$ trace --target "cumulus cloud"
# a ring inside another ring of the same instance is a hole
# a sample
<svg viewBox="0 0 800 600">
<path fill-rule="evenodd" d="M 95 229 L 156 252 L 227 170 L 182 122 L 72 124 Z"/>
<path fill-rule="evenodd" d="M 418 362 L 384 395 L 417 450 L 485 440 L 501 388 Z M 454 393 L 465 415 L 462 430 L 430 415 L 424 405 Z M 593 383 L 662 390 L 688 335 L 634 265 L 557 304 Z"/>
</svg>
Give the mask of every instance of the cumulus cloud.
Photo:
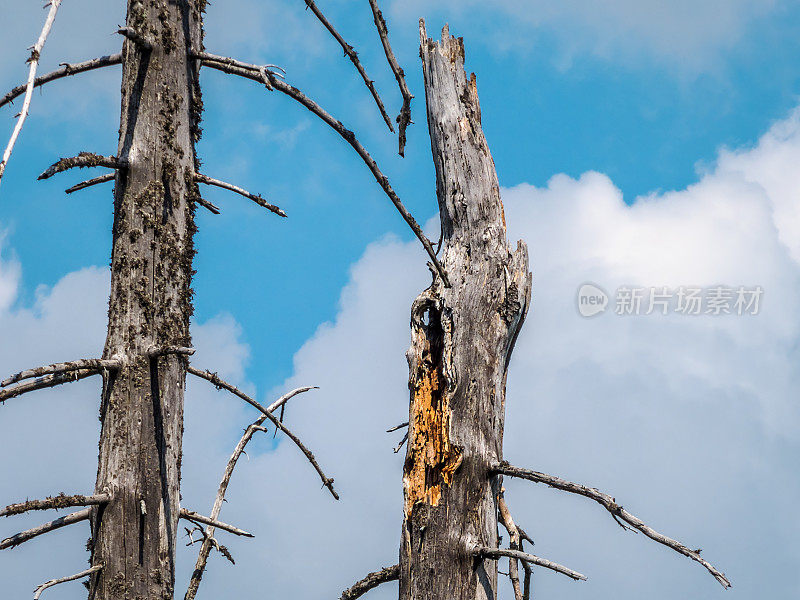
<svg viewBox="0 0 800 600">
<path fill-rule="evenodd" d="M 794 541 L 800 530 L 794 505 L 800 491 L 794 471 L 799 454 L 797 402 L 800 270 L 793 244 L 799 234 L 790 209 L 791 190 L 800 184 L 796 169 L 780 167 L 800 161 L 800 122 L 796 113 L 770 130 L 754 148 L 720 153 L 718 164 L 689 189 L 639 198 L 630 206 L 607 176 L 590 172 L 577 179 L 557 175 L 543 188 L 525 185 L 503 190 L 511 239 L 525 238 L 530 246 L 534 278 L 533 305 L 513 358 L 509 380 L 505 454 L 510 461 L 604 488 L 658 529 L 698 547 L 729 574 L 735 586 L 726 598 L 791 597 L 797 584 L 785 574 L 799 558 Z M 314 473 L 290 444 L 281 442 L 275 451 L 256 456 L 237 473 L 225 517 L 254 529 L 262 539 L 250 545 L 237 542 L 237 567 L 216 558 L 204 584 L 206 595 L 248 597 L 263 585 L 276 595 L 308 598 L 331 597 L 370 570 L 396 562 L 400 536 L 402 456 L 390 450 L 401 434 L 387 435 L 383 430 L 407 418 L 405 350 L 409 342 L 408 317 L 411 299 L 427 284 L 417 246 L 388 238 L 372 244 L 353 269 L 335 322 L 322 325 L 295 357 L 295 373 L 284 387 L 315 383 L 323 389 L 294 402 L 286 417 L 335 477 L 343 499 L 338 504 L 321 491 Z M 508 499 L 517 519 L 537 540 L 536 552 L 589 574 L 589 583 L 579 585 L 547 572 L 534 577 L 537 598 L 715 598 L 724 592 L 702 568 L 641 537 L 622 532 L 603 510 L 585 500 L 507 480 Z M 586 320 L 576 312 L 576 290 L 590 280 L 613 292 L 617 286 L 760 285 L 764 288 L 762 311 L 756 316 L 619 316 L 608 313 Z M 375 598 L 397 597 L 395 586 L 373 591 Z"/>
<path fill-rule="evenodd" d="M 75 0 L 62 4 L 42 54 L 39 70 L 40 74 L 56 69 L 61 62 L 77 62 L 119 51 L 121 44 L 120 37 L 114 33 L 125 20 L 125 8 L 123 2 L 97 2 L 90 0 Z M 107 104 L 119 95 L 119 67 L 114 67 L 60 81 L 38 91 L 32 106 L 33 113 L 60 120 L 84 116 L 90 108 L 96 107 L 98 102 Z M 4 27 L 2 44 L 4 50 L 0 55 L 0 85 L 4 91 L 24 82 L 29 71 L 25 62 L 29 56 L 29 48 L 37 39 L 43 25 L 46 14 L 38 3 L 9 3 L 0 6 L 0 20 L 9 25 Z"/>
<path fill-rule="evenodd" d="M 534 277 L 533 307 L 514 354 L 509 381 L 505 456 L 513 462 L 604 488 L 654 527 L 703 549 L 734 581 L 729 598 L 794 598 L 798 584 L 789 576 L 798 562 L 797 476 L 799 411 L 797 406 L 800 255 L 796 192 L 800 187 L 800 113 L 794 113 L 767 132 L 754 148 L 722 151 L 716 164 L 688 189 L 639 198 L 629 206 L 608 176 L 590 172 L 577 179 L 557 175 L 543 188 L 525 185 L 503 190 L 511 238 L 528 241 Z M 257 533 L 256 540 L 225 540 L 238 562 L 236 567 L 214 555 L 200 594 L 206 597 L 332 597 L 363 574 L 396 561 L 400 538 L 402 456 L 390 450 L 401 434 L 387 435 L 385 429 L 407 419 L 405 351 L 409 342 L 408 317 L 411 300 L 428 283 L 418 245 L 387 238 L 372 245 L 353 267 L 335 322 L 324 324 L 294 357 L 294 376 L 268 395 L 247 382 L 248 352 L 233 319 L 223 316 L 194 328 L 197 366 L 213 368 L 265 401 L 285 389 L 308 384 L 323 388 L 292 400 L 286 422 L 306 441 L 335 480 L 343 500 L 334 502 L 296 448 L 279 437 L 259 436 L 235 474 L 221 518 Z M 508 499 L 518 521 L 537 539 L 537 553 L 585 572 L 591 581 L 579 585 L 549 573 L 537 573 L 534 583 L 537 598 L 717 598 L 723 591 L 696 565 L 638 536 L 623 533 L 597 505 L 550 490 L 510 481 Z M 83 381 L 6 403 L 0 422 L 0 438 L 8 449 L 0 467 L 2 498 L 91 489 L 96 471 L 97 382 Z M 0 261 L 0 372 L 99 352 L 104 338 L 107 270 L 90 268 L 68 275 L 52 288 L 39 290 L 33 307 L 16 306 L 20 266 L 7 258 Z M 578 286 L 589 280 L 611 292 L 619 286 L 760 285 L 765 289 L 761 313 L 755 316 L 578 316 L 574 300 Z M 187 397 L 183 496 L 185 505 L 205 513 L 210 506 L 220 474 L 242 428 L 256 416 L 235 399 L 201 382 L 190 382 Z M 0 556 L 4 594 L 21 598 L 38 582 L 85 568 L 85 530 L 73 527 Z M 183 590 L 192 568 L 196 549 L 179 548 L 178 591 Z M 41 515 L 4 521 L 5 532 L 41 521 Z M 61 598 L 81 598 L 78 585 L 58 591 Z M 391 599 L 397 588 L 388 584 L 371 596 Z"/>
<path fill-rule="evenodd" d="M 776 0 L 681 0 L 666 2 L 659 0 L 612 0 L 600 3 L 590 0 L 566 0 L 559 2 L 516 0 L 500 0 L 490 3 L 473 0 L 448 0 L 437 3 L 435 8 L 421 0 L 404 1 L 392 3 L 393 15 L 406 20 L 419 16 L 464 21 L 461 15 L 469 15 L 472 22 L 480 22 L 482 28 L 488 28 L 492 43 L 501 50 L 529 47 L 539 36 L 531 32 L 532 28 L 538 28 L 540 34 L 552 35 L 558 40 L 565 57 L 587 52 L 603 58 L 639 62 L 644 55 L 681 69 L 705 68 L 717 59 L 719 54 L 740 40 L 754 20 L 769 14 L 781 4 Z M 475 13 L 482 13 L 482 19 L 474 19 Z"/>
<path fill-rule="evenodd" d="M 97 461 L 99 389 L 96 377 L 8 400 L 0 409 L 0 440 L 4 449 L 4 460 L 0 462 L 0 503 L 5 504 L 28 497 L 37 498 L 58 493 L 87 493 L 94 489 Z M 39 287 L 32 306 L 18 305 L 20 267 L 16 260 L 0 257 L 0 370 L 5 376 L 25 368 L 77 358 L 100 356 L 104 342 L 109 278 L 107 268 L 90 267 L 66 275 L 52 287 Z M 204 462 L 226 453 L 239 425 L 249 418 L 238 400 L 218 394 L 212 386 L 189 380 L 186 398 L 187 453 L 199 458 L 184 470 L 184 494 L 204 500 L 196 509 L 207 512 L 216 484 L 217 472 L 209 473 Z M 83 550 L 89 533 L 84 525 L 74 525 L 0 555 L 1 597 L 28 597 L 34 586 L 47 580 L 85 570 L 88 554 Z M 240 341 L 241 329 L 230 316 L 222 315 L 193 327 L 197 364 L 214 368 L 225 377 L 250 390 L 243 376 L 250 350 Z M 47 520 L 51 513 L 39 513 L 2 520 L 3 537 Z M 74 584 L 57 591 L 62 599 L 86 598 L 82 585 Z"/>
</svg>

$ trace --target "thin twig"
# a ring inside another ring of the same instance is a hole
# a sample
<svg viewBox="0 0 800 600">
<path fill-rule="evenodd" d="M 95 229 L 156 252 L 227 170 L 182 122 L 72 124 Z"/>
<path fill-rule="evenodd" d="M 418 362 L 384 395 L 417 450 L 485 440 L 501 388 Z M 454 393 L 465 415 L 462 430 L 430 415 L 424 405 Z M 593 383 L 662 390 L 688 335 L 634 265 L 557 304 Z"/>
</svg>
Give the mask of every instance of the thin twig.
<svg viewBox="0 0 800 600">
<path fill-rule="evenodd" d="M 29 540 L 35 537 L 66 526 L 89 519 L 93 509 L 90 507 L 73 513 L 31 529 L 19 533 L 0 542 L 0 550 L 8 548 L 12 548 Z"/>
<path fill-rule="evenodd" d="M 257 194 L 253 194 L 237 186 L 215 179 L 196 172 L 194 177 L 196 182 L 216 186 L 234 192 L 250 199 L 270 211 L 282 217 L 287 217 L 286 213 L 278 207 L 269 203 Z"/>
<path fill-rule="evenodd" d="M 388 179 L 382 172 L 375 161 L 358 140 L 353 132 L 344 127 L 342 123 L 334 118 L 315 102 L 298 89 L 270 75 L 271 82 L 275 89 L 296 100 L 320 118 L 345 139 L 362 159 L 386 194 L 422 244 L 445 285 L 449 287 L 450 283 L 445 271 L 438 259 L 429 239 L 425 235 L 417 222 L 404 206 L 392 187 Z M 261 77 L 258 66 L 203 52 L 195 52 L 194 57 L 201 60 L 203 65 L 226 73 L 233 74 L 259 82 Z"/>
<path fill-rule="evenodd" d="M 328 478 L 322 470 L 311 451 L 302 443 L 300 439 L 271 414 L 271 412 L 249 396 L 234 386 L 219 378 L 217 374 L 209 371 L 202 371 L 191 366 L 188 366 L 187 371 L 194 375 L 210 382 L 219 389 L 224 389 L 234 394 L 261 412 L 279 429 L 288 436 L 305 455 L 308 460 L 312 465 L 322 480 L 323 486 L 327 487 L 335 499 L 339 501 L 339 497 L 333 486 L 334 478 Z"/>
<path fill-rule="evenodd" d="M 532 570 L 529 564 L 523 561 L 522 564 L 525 571 L 523 586 L 523 600 L 529 600 L 530 598 L 531 581 L 532 575 Z"/>
<path fill-rule="evenodd" d="M 406 432 L 401 440 L 393 450 L 393 451 L 396 455 L 401 449 L 406 442 L 407 442 L 409 435 L 408 431 L 406 431 Z"/>
<path fill-rule="evenodd" d="M 387 433 L 391 433 L 398 430 L 409 426 L 409 421 L 405 422 L 390 428 L 386 430 Z"/>
<path fill-rule="evenodd" d="M 613 497 L 596 489 L 564 480 L 554 476 L 526 469 L 515 467 L 504 461 L 492 469 L 493 474 L 500 474 L 545 484 L 553 488 L 587 497 L 603 506 L 613 516 L 621 520 L 650 538 L 701 564 L 725 588 L 731 587 L 730 582 L 725 575 L 700 556 L 699 552 L 691 550 L 679 542 L 663 535 L 650 528 L 638 518 L 624 510 L 622 506 L 618 505 Z"/>
<path fill-rule="evenodd" d="M 213 527 L 208 526 L 206 530 L 203 530 L 199 525 L 195 525 L 192 530 L 185 527 L 186 534 L 189 538 L 189 542 L 187 542 L 186 546 L 192 546 L 201 540 L 195 540 L 193 536 L 194 531 L 198 531 L 201 535 L 201 539 L 205 542 L 207 541 L 215 549 L 219 552 L 232 564 L 236 564 L 231 553 L 225 546 L 220 544 L 215 538 L 208 535 L 206 531 L 214 531 Z"/>
<path fill-rule="evenodd" d="M 318 386 L 304 386 L 290 391 L 279 398 L 267 407 L 268 412 L 272 413 L 279 408 L 283 409 L 288 401 L 298 395 L 319 388 Z M 264 421 L 260 419 L 258 420 L 262 422 L 256 422 L 257 425 L 261 425 Z"/>
<path fill-rule="evenodd" d="M 267 431 L 261 426 L 267 417 L 263 415 L 248 427 L 237 445 L 226 466 L 210 515 L 211 519 L 217 519 L 221 511 L 229 483 L 236 465 L 246 446 L 252 438 L 256 431 Z M 203 532 L 204 540 L 198 555 L 195 567 L 184 600 L 194 600 L 205 570 L 212 546 L 216 544 L 214 537 L 214 528 L 209 526 Z M 271 413 L 279 408 L 283 408 L 290 399 L 299 394 L 319 388 L 308 386 L 290 391 L 271 404 L 266 410 Z"/>
<path fill-rule="evenodd" d="M 23 106 L 16 123 L 11 136 L 0 161 L 0 182 L 7 165 L 7 164 L 25 121 L 28 115 L 33 92 L 35 85 L 36 73 L 38 67 L 40 56 L 55 19 L 58 10 L 62 0 L 50 0 L 50 6 L 47 17 L 38 39 L 32 49 L 30 57 L 28 61 L 30 65 Z"/>
<path fill-rule="evenodd" d="M 89 369 L 97 371 L 104 369 L 117 369 L 121 365 L 121 361 L 116 359 L 81 359 L 79 360 L 53 364 L 21 371 L 0 382 L 0 387 L 5 387 L 23 380 L 42 376 L 52 374 L 64 373 L 79 370 Z"/>
<path fill-rule="evenodd" d="M 379 571 L 370 573 L 364 578 L 343 592 L 339 600 L 354 600 L 383 583 L 394 581 L 399 579 L 399 564 L 384 568 Z"/>
<path fill-rule="evenodd" d="M 374 21 L 380 37 L 385 53 L 387 59 L 397 81 L 403 99 L 403 103 L 399 114 L 397 120 L 399 127 L 399 154 L 404 157 L 404 150 L 406 142 L 406 130 L 409 124 L 413 123 L 411 120 L 411 100 L 415 97 L 411 94 L 406 82 L 404 71 L 398 62 L 391 47 L 388 37 L 388 29 L 384 18 L 378 5 L 377 0 L 369 0 L 370 5 L 374 16 Z"/>
<path fill-rule="evenodd" d="M 47 179 L 58 173 L 74 168 L 103 167 L 118 169 L 120 165 L 116 157 L 112 156 L 103 156 L 87 152 L 82 152 L 75 157 L 63 158 L 53 164 L 36 179 L 40 180 Z"/>
<path fill-rule="evenodd" d="M 586 576 L 564 566 L 528 553 L 516 550 L 496 548 L 478 547 L 473 551 L 477 557 L 497 560 L 502 557 L 507 557 L 517 559 L 561 573 L 575 580 L 587 580 Z"/>
<path fill-rule="evenodd" d="M 65 193 L 70 194 L 77 191 L 99 184 L 115 180 L 115 173 L 109 173 L 93 178 L 92 178 L 77 184 L 65 190 Z"/>
<path fill-rule="evenodd" d="M 253 538 L 254 535 L 236 527 L 220 521 L 199 514 L 181 507 L 179 517 L 196 523 L 200 523 L 219 529 L 232 533 L 238 536 Z"/>
<path fill-rule="evenodd" d="M 319 9 L 313 0 L 303 0 L 307 6 L 336 40 L 342 48 L 345 54 L 351 61 L 361 76 L 372 95 L 381 114 L 390 131 L 394 132 L 391 120 L 386 111 L 383 103 L 374 85 L 374 81 L 369 78 L 363 66 L 358 58 L 358 54 L 351 45 L 347 43 Z"/>
<path fill-rule="evenodd" d="M 34 87 L 39 87 L 49 82 L 73 75 L 108 66 L 117 65 L 121 63 L 121 53 L 103 56 L 78 63 L 62 63 L 62 67 L 44 75 L 37 77 L 34 82 Z M 0 108 L 10 103 L 25 92 L 27 88 L 27 84 L 23 84 L 15 87 L 0 100 Z"/>
<path fill-rule="evenodd" d="M 0 517 L 5 517 L 22 514 L 29 511 L 59 509 L 70 507 L 99 505 L 108 503 L 111 499 L 111 495 L 106 493 L 90 496 L 76 495 L 68 496 L 62 493 L 57 496 L 46 498 L 42 500 L 28 500 L 24 502 L 9 505 L 0 511 Z"/>
<path fill-rule="evenodd" d="M 507 505 L 505 501 L 503 489 L 498 496 L 498 509 L 501 519 L 500 519 L 509 534 L 510 540 L 510 548 L 513 550 L 521 550 L 521 543 L 520 534 Z M 523 592 L 520 586 L 519 575 L 518 560 L 509 556 L 509 577 L 511 581 L 516 600 L 523 600 Z"/>
<path fill-rule="evenodd" d="M 219 215 L 221 212 L 217 206 L 201 197 L 198 196 L 194 198 L 196 203 L 205 208 L 215 215 Z"/>
<path fill-rule="evenodd" d="M 33 598 L 33 600 L 39 600 L 42 593 L 45 590 L 56 585 L 79 579 L 85 577 L 90 576 L 99 571 L 104 567 L 101 565 L 96 565 L 88 569 L 74 575 L 52 580 L 42 584 L 36 588 Z"/>
<path fill-rule="evenodd" d="M 80 369 L 82 370 L 71 371 L 49 375 L 5 389 L 0 389 L 0 403 L 28 392 L 51 387 L 65 383 L 76 381 L 99 373 L 101 371 L 94 369 Z"/>
<path fill-rule="evenodd" d="M 236 464 L 248 443 L 256 431 L 267 431 L 261 425 L 267 418 L 262 415 L 257 421 L 249 426 L 234 451 L 225 469 L 211 513 L 211 518 L 215 519 L 218 517 L 225 499 L 224 497 Z M 204 539 L 186 595 L 184 600 L 192 600 L 196 594 L 205 569 L 210 552 L 212 546 L 219 546 L 213 536 L 214 528 L 209 526 L 203 533 Z M 288 400 L 299 394 L 317 388 L 311 387 L 303 387 L 292 391 L 286 394 L 267 407 L 267 411 L 273 412 L 279 408 L 283 408 Z"/>
</svg>

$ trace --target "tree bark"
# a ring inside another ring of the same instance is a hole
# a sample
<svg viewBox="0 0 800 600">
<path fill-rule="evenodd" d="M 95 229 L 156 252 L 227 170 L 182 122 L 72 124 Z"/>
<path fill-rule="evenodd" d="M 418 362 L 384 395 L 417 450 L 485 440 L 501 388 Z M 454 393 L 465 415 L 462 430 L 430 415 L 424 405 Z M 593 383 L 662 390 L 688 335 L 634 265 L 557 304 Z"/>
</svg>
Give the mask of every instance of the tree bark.
<svg viewBox="0 0 800 600">
<path fill-rule="evenodd" d="M 490 479 L 489 468 L 502 458 L 506 374 L 511 353 L 530 301 L 531 278 L 526 245 L 520 241 L 513 252 L 507 242 L 504 216 L 495 167 L 483 132 L 475 76 L 466 78 L 463 41 L 450 36 L 446 26 L 440 43 L 427 38 L 423 21 L 419 22 L 428 121 L 435 169 L 442 230 L 442 262 L 452 286 L 448 288 L 434 270 L 432 285 L 413 302 L 411 318 L 412 342 L 408 352 L 410 400 L 409 440 L 404 470 L 404 519 L 400 557 L 400 600 L 495 600 L 497 584 L 497 561 L 482 561 L 474 555 L 475 547 L 498 547 L 497 504 L 499 478 Z"/>
<path fill-rule="evenodd" d="M 113 493 L 112 501 L 94 513 L 91 564 L 104 567 L 92 576 L 89 595 L 92 600 L 172 599 L 174 590 L 176 536 L 180 505 L 180 473 L 186 357 L 178 353 L 152 357 L 147 353 L 154 347 L 190 347 L 189 321 L 192 313 L 194 202 L 198 195 L 193 176 L 196 166 L 194 144 L 198 137 L 202 106 L 195 63 L 189 52 L 201 49 L 204 0 L 129 0 L 122 57 L 122 106 L 115 193 L 108 334 L 103 357 L 121 360 L 121 366 L 106 379 L 100 414 L 102 425 L 96 491 Z"/>
</svg>

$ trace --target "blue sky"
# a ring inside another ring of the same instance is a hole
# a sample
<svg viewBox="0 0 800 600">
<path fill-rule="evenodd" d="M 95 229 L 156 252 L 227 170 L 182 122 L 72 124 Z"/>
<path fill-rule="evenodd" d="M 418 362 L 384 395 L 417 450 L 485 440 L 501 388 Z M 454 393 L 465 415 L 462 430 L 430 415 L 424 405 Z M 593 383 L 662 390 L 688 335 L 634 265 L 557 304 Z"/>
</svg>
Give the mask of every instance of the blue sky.
<svg viewBox="0 0 800 600">
<path fill-rule="evenodd" d="M 675 39 L 675 47 L 648 46 L 647 41 L 620 39 L 606 52 L 578 47 L 554 25 L 529 23 L 502 9 L 415 11 L 429 16 L 429 30 L 436 30 L 449 15 L 454 32 L 468 37 L 468 67 L 478 73 L 485 125 L 502 185 L 543 184 L 556 172 L 576 176 L 590 168 L 609 174 L 629 201 L 652 190 L 679 189 L 696 180 L 698 166 L 712 161 L 719 146 L 751 145 L 768 126 L 795 105 L 800 88 L 798 12 L 790 3 L 777 3 L 703 46 L 701 41 Z M 223 207 L 222 217 L 200 216 L 196 310 L 200 320 L 226 310 L 241 324 L 253 352 L 252 375 L 260 385 L 274 385 L 289 374 L 292 354 L 320 322 L 331 319 L 349 268 L 367 243 L 391 231 L 406 240 L 408 232 L 363 165 L 337 135 L 287 99 L 248 82 L 205 71 L 204 137 L 198 150 L 207 172 L 264 194 L 291 215 L 284 222 L 224 192 L 209 189 L 208 198 Z M 21 302 L 29 302 L 38 284 L 51 285 L 66 273 L 89 264 L 104 264 L 109 257 L 110 191 L 100 188 L 67 197 L 62 191 L 85 173 L 69 174 L 39 183 L 34 177 L 57 157 L 85 150 L 114 153 L 118 111 L 115 72 L 57 83 L 36 96 L 32 114 L 3 185 L 1 217 L 11 246 L 25 267 Z M 237 40 L 236 6 L 212 5 L 207 18 L 207 48 L 218 53 L 234 52 L 245 60 L 284 64 L 292 80 L 354 128 L 377 158 L 410 209 L 422 223 L 435 214 L 433 177 L 422 111 L 416 20 L 409 9 L 388 8 L 392 38 L 416 96 L 417 125 L 411 127 L 406 160 L 393 153 L 395 141 L 382 124 L 354 69 L 299 2 L 283 2 L 272 8 L 242 5 L 249 22 Z M 324 6 L 345 35 L 354 43 L 394 114 L 400 101 L 375 34 L 366 3 L 336 2 Z M 119 42 L 111 33 L 122 17 L 119 6 L 81 24 L 68 21 L 82 6 L 66 3 L 45 57 L 45 66 L 89 57 L 72 49 L 64 27 L 79 26 L 95 52 L 112 52 Z M 2 80 L 7 87 L 24 77 L 23 47 L 14 43 L 19 35 L 5 40 Z M 93 96 L 59 107 L 63 94 L 78 95 L 85 79 L 94 80 Z M 28 35 L 36 30 L 39 12 L 27 9 Z M 685 21 L 717 18 L 684 9 Z M 302 44 L 289 39 L 294 32 L 303 36 Z M 682 46 L 689 45 L 694 54 L 685 57 Z"/>
<path fill-rule="evenodd" d="M 498 169 L 512 241 L 524 237 L 531 251 L 535 302 L 516 349 L 509 378 L 506 455 L 512 462 L 601 487 L 663 532 L 701 547 L 735 582 L 724 598 L 797 598 L 799 414 L 796 399 L 800 376 L 800 243 L 800 4 L 775 0 L 565 0 L 561 2 L 450 0 L 383 3 L 394 47 L 417 97 L 404 160 L 353 67 L 300 1 L 230 0 L 211 4 L 206 21 L 208 51 L 285 66 L 288 78 L 358 133 L 415 217 L 435 230 L 436 202 L 418 55 L 417 18 L 426 16 L 431 36 L 446 22 L 467 41 L 467 68 L 476 72 L 486 134 Z M 223 215 L 198 212 L 195 345 L 197 366 L 216 369 L 263 401 L 292 386 L 315 384 L 323 388 L 289 408 L 288 417 L 339 485 L 343 500 L 335 504 L 317 490 L 319 484 L 288 444 L 266 440 L 236 477 L 223 518 L 258 534 L 255 546 L 232 540 L 236 571 L 217 560 L 204 583 L 206 595 L 248 597 L 264 577 L 279 597 L 333 597 L 365 573 L 395 560 L 399 541 L 402 457 L 383 430 L 407 418 L 408 311 L 413 297 L 429 283 L 424 254 L 360 160 L 337 135 L 287 98 L 217 72 L 204 72 L 204 136 L 198 150 L 206 173 L 262 194 L 290 214 L 285 221 L 222 189 L 205 190 Z M 36 176 L 57 158 L 86 150 L 110 155 L 117 146 L 119 69 L 113 68 L 51 84 L 35 96 L 32 111 L 0 187 L 0 371 L 97 354 L 104 338 L 111 214 L 110 186 L 65 196 L 62 190 L 90 175 L 84 170 L 37 183 Z M 510 483 L 509 504 L 536 537 L 541 554 L 591 576 L 580 586 L 543 572 L 539 577 L 538 598 L 700 599 L 724 597 L 718 585 L 697 566 L 622 531 L 595 505 Z M 3 497 L 92 489 L 96 456 L 96 384 L 82 382 L 1 407 L 0 437 L 34 464 L 0 463 Z M 580 318 L 574 309 L 574 290 L 588 280 L 612 291 L 617 285 L 763 285 L 764 313 L 754 318 Z M 251 412 L 193 382 L 188 389 L 183 497 L 198 511 L 210 504 L 223 465 Z M 123 3 L 65 0 L 43 56 L 43 70 L 117 50 Z M 84 569 L 83 532 L 65 532 L 53 540 L 0 557 L 0 579 L 15 598 L 43 580 Z M 401 103 L 365 2 L 326 0 L 319 4 L 356 48 L 393 114 Z M 26 50 L 42 25 L 39 4 L 0 0 L 0 44 L 0 84 L 7 89 L 24 79 Z M 314 577 L 298 577 L 296 557 L 306 551 L 312 535 L 322 559 Z M 32 441 L 20 424 L 36 418 L 47 445 Z M 193 550 L 179 555 L 179 590 L 194 561 Z M 13 107 L 0 113 L 0 134 L 12 130 Z M 64 588 L 62 598 L 80 598 L 82 589 Z M 373 597 L 392 598 L 389 586 Z M 342 538 L 352 546 L 341 556 Z"/>
</svg>

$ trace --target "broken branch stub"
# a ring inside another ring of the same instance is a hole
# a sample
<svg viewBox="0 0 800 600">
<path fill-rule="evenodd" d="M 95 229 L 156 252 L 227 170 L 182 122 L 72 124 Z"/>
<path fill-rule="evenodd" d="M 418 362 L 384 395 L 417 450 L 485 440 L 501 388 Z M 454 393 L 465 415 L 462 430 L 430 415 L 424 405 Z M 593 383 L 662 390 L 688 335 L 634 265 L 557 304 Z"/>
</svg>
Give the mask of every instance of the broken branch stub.
<svg viewBox="0 0 800 600">
<path fill-rule="evenodd" d="M 399 565 L 393 565 L 371 573 L 343 592 L 339 600 L 354 600 L 360 597 L 370 590 L 375 588 L 384 583 L 397 580 L 399 576 Z"/>
<path fill-rule="evenodd" d="M 24 502 L 9 505 L 0 511 L 0 517 L 5 517 L 22 514 L 30 511 L 43 510 L 55 510 L 63 508 L 79 506 L 88 506 L 105 504 L 111 500 L 111 494 L 99 494 L 91 496 L 77 495 L 73 495 L 69 496 L 62 493 L 58 495 L 46 498 L 42 500 L 28 500 Z"/>
</svg>

